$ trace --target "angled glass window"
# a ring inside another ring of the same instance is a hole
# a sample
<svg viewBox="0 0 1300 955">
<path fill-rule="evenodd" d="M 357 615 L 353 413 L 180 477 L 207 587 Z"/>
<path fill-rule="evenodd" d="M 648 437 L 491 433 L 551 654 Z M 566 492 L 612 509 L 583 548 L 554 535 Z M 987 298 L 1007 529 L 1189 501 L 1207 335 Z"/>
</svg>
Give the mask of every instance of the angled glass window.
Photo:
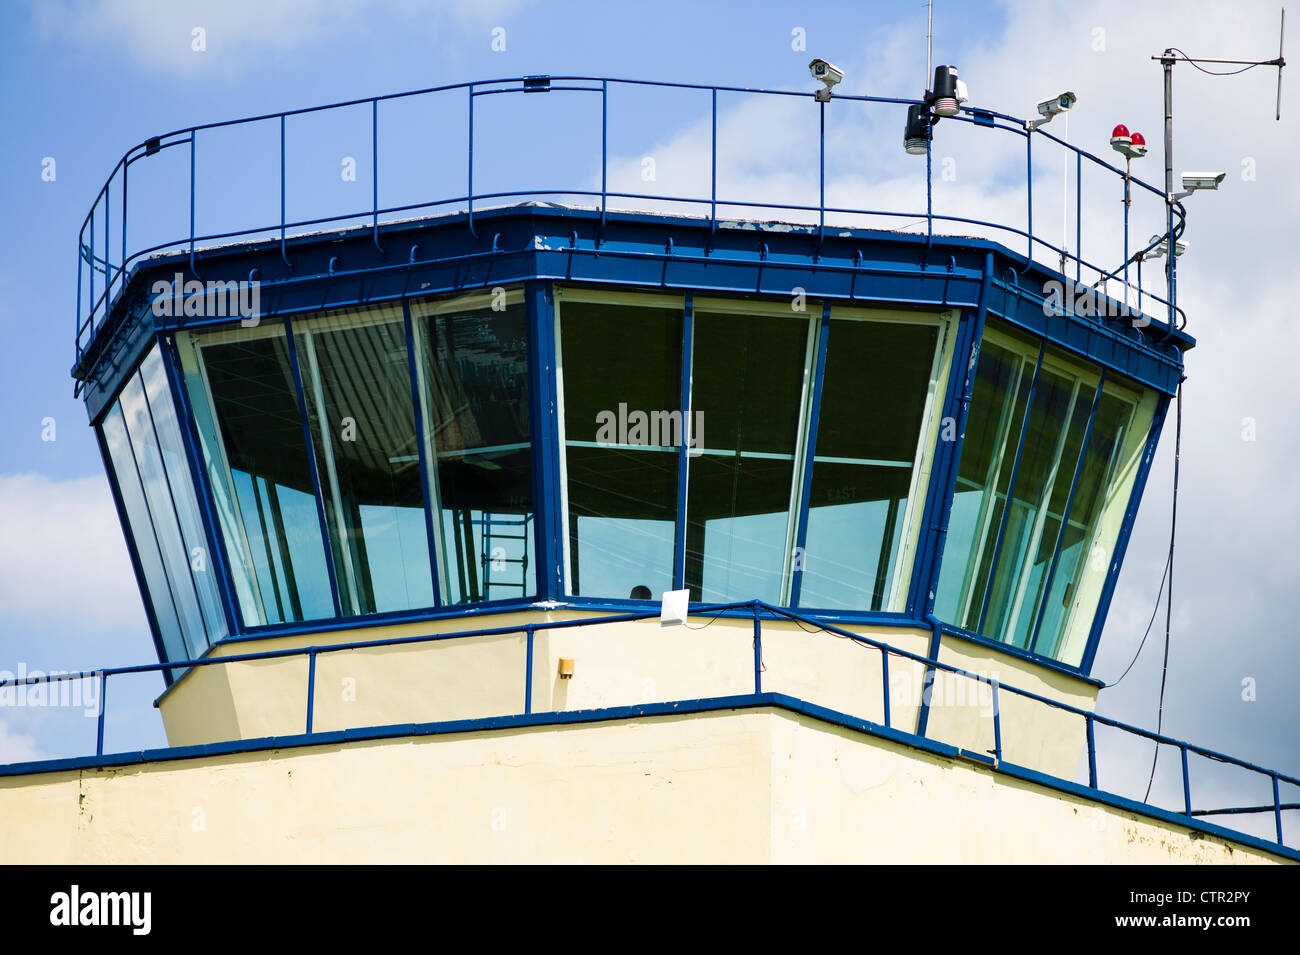
<svg viewBox="0 0 1300 955">
<path fill-rule="evenodd" d="M 435 602 L 405 326 L 401 305 L 388 305 L 293 322 L 299 364 L 344 615 L 357 615 L 432 607 Z"/>
<path fill-rule="evenodd" d="M 158 629 L 163 652 L 168 660 L 189 659 L 189 650 L 179 615 L 172 597 L 170 584 L 124 422 L 120 405 L 115 403 L 102 421 L 101 429 L 110 464 L 143 576 L 143 588 Z"/>
<path fill-rule="evenodd" d="M 694 312 L 691 418 L 700 422 L 698 455 L 689 458 L 685 582 L 694 601 L 721 602 L 758 598 L 774 604 L 781 603 L 794 513 L 798 512 L 794 485 L 796 451 L 812 353 L 811 320 L 803 315 L 722 311 L 697 307 Z"/>
<path fill-rule="evenodd" d="M 157 449 L 162 461 L 178 524 L 187 554 L 190 573 L 202 615 L 208 645 L 228 636 L 229 630 L 221 600 L 218 571 L 209 554 L 203 519 L 186 456 L 178 417 L 160 351 L 156 347 L 143 361 L 139 374 L 145 393 Z"/>
<path fill-rule="evenodd" d="M 803 607 L 866 610 L 899 609 L 906 596 L 909 530 L 917 523 L 925 486 L 919 483 L 921 464 L 934 439 L 926 420 L 947 375 L 940 342 L 949 325 L 932 318 L 888 321 L 835 319 L 830 322 L 817 428 L 798 604 Z"/>
<path fill-rule="evenodd" d="M 559 295 L 560 379 L 563 391 L 563 430 L 568 524 L 566 556 L 569 593 L 581 595 L 649 599 L 672 589 L 680 448 L 685 437 L 680 407 L 683 306 L 661 307 L 572 300 Z"/>
<path fill-rule="evenodd" d="M 258 327 L 178 337 L 187 388 L 198 429 L 244 624 L 250 626 L 327 618 L 334 616 L 333 596 L 313 481 L 312 462 L 302 428 L 298 388 L 283 325 L 266 323 Z"/>
<path fill-rule="evenodd" d="M 114 475 L 137 551 L 145 586 L 167 660 L 194 658 L 205 652 L 210 645 L 228 635 L 228 626 L 221 600 L 217 570 L 212 564 L 179 424 L 160 351 L 155 347 L 146 355 L 139 370 L 129 378 L 101 426 Z"/>
<path fill-rule="evenodd" d="M 1099 565 L 1103 579 L 1155 404 L 1155 395 L 1140 396 L 1113 381 L 1102 383 L 1098 373 L 1055 354 L 990 330 L 982 344 L 936 597 L 936 616 L 989 638 L 1075 665 L 1080 662 L 1102 582 L 1089 577 L 1089 567 Z M 1094 553 L 1108 555 L 1099 562 L 1090 558 Z"/>
<path fill-rule="evenodd" d="M 475 296 L 455 300 L 411 302 L 426 457 L 428 461 L 438 543 L 439 579 L 443 603 L 455 604 L 518 598 L 536 594 L 533 554 L 533 509 L 526 313 L 520 292 L 514 289 L 503 296 Z"/>
</svg>

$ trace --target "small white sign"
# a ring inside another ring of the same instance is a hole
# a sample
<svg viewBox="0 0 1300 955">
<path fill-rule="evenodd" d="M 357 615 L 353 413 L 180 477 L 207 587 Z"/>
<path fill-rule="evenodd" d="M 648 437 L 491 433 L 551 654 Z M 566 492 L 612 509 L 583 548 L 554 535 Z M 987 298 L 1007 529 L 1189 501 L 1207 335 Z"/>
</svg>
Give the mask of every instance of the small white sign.
<svg viewBox="0 0 1300 955">
<path fill-rule="evenodd" d="M 689 589 L 676 590 L 662 593 L 661 614 L 661 626 L 677 625 L 684 624 L 687 618 L 689 597 L 690 593 Z"/>
</svg>

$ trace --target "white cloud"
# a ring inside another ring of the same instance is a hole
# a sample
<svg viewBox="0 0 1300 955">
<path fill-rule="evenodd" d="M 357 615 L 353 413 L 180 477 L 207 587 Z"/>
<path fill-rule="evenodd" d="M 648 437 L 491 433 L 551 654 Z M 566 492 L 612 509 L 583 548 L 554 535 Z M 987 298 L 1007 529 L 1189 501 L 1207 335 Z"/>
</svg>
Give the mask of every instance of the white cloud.
<svg viewBox="0 0 1300 955">
<path fill-rule="evenodd" d="M 124 538 L 106 480 L 103 476 L 58 480 L 37 474 L 0 475 L 0 610 L 7 627 L 31 625 L 54 635 L 72 628 L 81 633 L 110 630 L 123 625 L 147 626 Z"/>
<path fill-rule="evenodd" d="M 408 29 L 426 29 L 434 37 L 440 27 L 494 22 L 521 6 L 524 0 L 456 0 L 439 4 L 412 0 L 355 0 L 346 4 L 325 0 L 194 0 L 184 4 L 168 0 L 91 0 L 80 3 L 42 3 L 34 9 L 36 27 L 47 37 L 59 37 L 101 51 L 123 50 L 147 71 L 193 76 L 213 69 L 230 74 L 258 57 L 293 51 L 329 38 L 356 34 L 388 13 L 401 18 Z M 199 56 L 193 48 L 195 28 L 202 30 L 206 50 Z"/>
<path fill-rule="evenodd" d="M 37 748 L 35 740 L 32 736 L 12 731 L 4 722 L 0 720 L 0 764 L 31 761 L 42 759 L 45 755 Z"/>
</svg>

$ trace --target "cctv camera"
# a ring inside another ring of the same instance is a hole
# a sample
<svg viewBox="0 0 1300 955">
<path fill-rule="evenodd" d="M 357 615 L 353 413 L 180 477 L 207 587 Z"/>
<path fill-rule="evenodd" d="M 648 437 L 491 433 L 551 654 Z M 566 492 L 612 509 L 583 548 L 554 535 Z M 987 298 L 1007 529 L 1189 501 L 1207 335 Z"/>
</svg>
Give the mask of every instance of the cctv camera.
<svg viewBox="0 0 1300 955">
<path fill-rule="evenodd" d="M 1162 257 L 1168 254 L 1168 236 L 1151 236 L 1149 243 L 1155 246 L 1147 253 L 1147 257 L 1154 258 Z M 1187 250 L 1187 242 L 1176 239 L 1175 244 L 1176 255 L 1181 256 Z"/>
<path fill-rule="evenodd" d="M 1039 103 L 1037 109 L 1042 116 L 1050 118 L 1063 112 L 1069 111 L 1077 101 L 1077 97 L 1073 92 L 1067 91 L 1058 96 Z"/>
<path fill-rule="evenodd" d="M 1181 178 L 1183 189 L 1189 191 L 1204 189 L 1216 190 L 1225 178 L 1226 173 L 1220 172 L 1191 172 L 1183 174 Z"/>
<path fill-rule="evenodd" d="M 837 85 L 843 78 L 844 72 L 824 59 L 817 58 L 810 62 L 809 69 L 812 76 L 825 84 L 828 88 Z"/>
<path fill-rule="evenodd" d="M 809 65 L 810 74 L 825 85 L 824 89 L 816 91 L 815 97 L 818 101 L 825 102 L 829 101 L 832 88 L 843 80 L 844 72 L 824 59 L 817 58 L 811 61 Z"/>
</svg>

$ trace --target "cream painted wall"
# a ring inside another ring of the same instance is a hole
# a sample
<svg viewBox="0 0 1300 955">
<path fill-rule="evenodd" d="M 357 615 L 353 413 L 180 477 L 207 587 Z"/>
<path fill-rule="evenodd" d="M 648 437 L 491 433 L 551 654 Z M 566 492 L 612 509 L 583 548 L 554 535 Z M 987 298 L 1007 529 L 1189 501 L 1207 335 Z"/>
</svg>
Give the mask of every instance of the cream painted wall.
<svg viewBox="0 0 1300 955">
<path fill-rule="evenodd" d="M 1186 830 L 902 746 L 771 708 L 318 746 L 0 779 L 0 863 L 431 862 L 1036 862 L 1153 863 L 1278 861 L 1266 852 L 1210 837 L 1190 838 Z"/>
<path fill-rule="evenodd" d="M 753 629 L 750 620 L 722 618 L 713 621 L 693 620 L 689 626 L 661 627 L 657 619 L 537 631 L 534 643 L 532 711 L 564 711 L 752 693 L 754 686 Z M 522 630 L 517 633 L 318 654 L 313 729 L 325 730 L 523 713 L 527 651 Z M 170 744 L 179 745 L 302 733 L 305 729 L 307 658 L 292 657 L 197 668 L 159 700 Z M 884 722 L 881 652 L 823 631 L 809 632 L 793 622 L 762 623 L 762 687 L 867 720 Z M 1082 719 L 1001 693 L 1004 759 L 1073 779 L 1083 748 Z M 956 638 L 943 639 L 940 660 L 1085 709 L 1093 705 L 1096 689 L 1080 680 Z M 553 610 L 373 628 L 221 645 L 215 655 L 514 626 L 595 616 L 572 610 Z M 927 736 L 980 752 L 993 749 L 992 708 L 989 690 L 975 681 L 940 673 L 933 689 Z M 924 673 L 923 665 L 890 655 L 891 726 L 910 732 L 916 730 Z M 852 631 L 920 656 L 928 652 L 930 632 L 908 628 L 856 627 Z M 574 677 L 561 680 L 557 674 L 561 657 L 574 660 Z"/>
</svg>

